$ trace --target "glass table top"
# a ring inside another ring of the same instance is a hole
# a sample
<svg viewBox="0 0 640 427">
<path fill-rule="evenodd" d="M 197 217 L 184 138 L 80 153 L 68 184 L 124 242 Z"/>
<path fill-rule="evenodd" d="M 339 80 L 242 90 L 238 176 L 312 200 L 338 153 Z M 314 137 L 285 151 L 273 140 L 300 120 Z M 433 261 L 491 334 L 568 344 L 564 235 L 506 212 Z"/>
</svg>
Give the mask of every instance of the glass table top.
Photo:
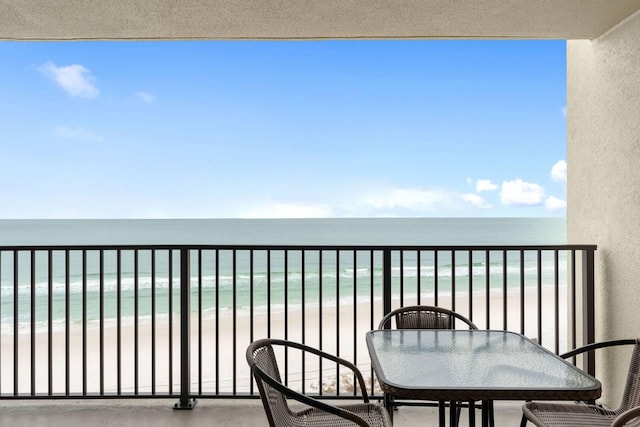
<svg viewBox="0 0 640 427">
<path fill-rule="evenodd" d="M 432 396 L 443 390 L 465 392 L 465 397 L 470 397 L 474 390 L 489 394 L 493 398 L 534 398 L 549 394 L 558 399 L 599 398 L 601 383 L 564 360 L 520 335 L 512 332 L 497 331 L 439 330 L 380 330 L 367 333 L 367 343 L 372 360 L 383 390 L 401 395 L 403 391 L 419 393 L 421 389 Z"/>
</svg>

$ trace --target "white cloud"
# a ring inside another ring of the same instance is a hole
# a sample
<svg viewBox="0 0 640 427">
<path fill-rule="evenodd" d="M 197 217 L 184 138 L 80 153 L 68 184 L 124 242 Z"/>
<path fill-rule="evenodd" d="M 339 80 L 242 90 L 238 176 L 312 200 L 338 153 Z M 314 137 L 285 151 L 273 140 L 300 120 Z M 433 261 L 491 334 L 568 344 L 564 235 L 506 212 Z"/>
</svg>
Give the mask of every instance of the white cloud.
<svg viewBox="0 0 640 427">
<path fill-rule="evenodd" d="M 545 193 L 544 188 L 537 184 L 526 182 L 520 179 L 503 182 L 501 193 L 501 203 L 505 205 L 528 206 L 540 205 L 544 201 Z"/>
<path fill-rule="evenodd" d="M 95 80 L 90 71 L 90 70 L 81 65 L 76 64 L 58 67 L 53 62 L 49 61 L 37 68 L 41 73 L 52 80 L 66 92 L 69 96 L 85 98 L 96 98 L 99 94 L 99 89 L 94 85 Z"/>
<path fill-rule="evenodd" d="M 278 203 L 271 205 L 253 209 L 240 217 L 247 218 L 324 218 L 333 216 L 332 210 L 326 205 L 289 204 L 286 203 Z"/>
<path fill-rule="evenodd" d="M 476 207 L 486 209 L 484 208 L 489 208 L 492 206 L 488 203 L 487 203 L 485 199 L 477 194 L 468 193 L 461 196 L 463 200 L 464 200 L 473 206 Z"/>
<path fill-rule="evenodd" d="M 549 196 L 545 201 L 545 206 L 546 210 L 551 211 L 556 211 L 565 210 L 567 206 L 567 205 L 566 201 L 552 196 Z"/>
<path fill-rule="evenodd" d="M 365 211 L 366 215 L 402 216 L 432 213 L 447 215 L 456 215 L 464 212 L 468 212 L 470 208 L 491 208 L 484 198 L 476 194 L 468 193 L 464 194 L 444 189 L 427 189 L 397 188 L 384 191 L 379 191 L 375 194 L 364 199 Z M 376 211 L 371 213 L 371 208 Z"/>
<path fill-rule="evenodd" d="M 63 139 L 80 141 L 93 142 L 102 141 L 103 137 L 93 132 L 78 127 L 62 126 L 58 126 L 54 128 L 53 133 L 57 136 Z"/>
<path fill-rule="evenodd" d="M 551 176 L 554 181 L 559 182 L 566 182 L 567 178 L 567 164 L 565 160 L 560 160 L 554 164 L 551 170 Z"/>
<path fill-rule="evenodd" d="M 476 191 L 480 192 L 483 191 L 493 191 L 497 189 L 498 187 L 499 186 L 493 183 L 489 180 L 478 180 L 476 183 Z"/>
<path fill-rule="evenodd" d="M 147 92 L 141 91 L 136 93 L 136 97 L 144 102 L 149 103 L 153 103 L 155 100 L 155 96 L 152 94 Z"/>
</svg>

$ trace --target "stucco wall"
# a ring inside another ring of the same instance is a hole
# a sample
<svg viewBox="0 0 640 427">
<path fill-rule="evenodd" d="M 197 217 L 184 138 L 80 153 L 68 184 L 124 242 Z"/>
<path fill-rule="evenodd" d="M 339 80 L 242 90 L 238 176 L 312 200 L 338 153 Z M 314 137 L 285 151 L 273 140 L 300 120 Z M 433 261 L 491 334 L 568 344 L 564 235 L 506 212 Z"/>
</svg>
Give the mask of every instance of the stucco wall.
<svg viewBox="0 0 640 427">
<path fill-rule="evenodd" d="M 569 41 L 567 46 L 568 212 L 568 237 L 570 243 L 593 243 L 598 245 L 596 256 L 596 340 L 640 337 L 640 13 L 595 41 Z M 628 357 L 618 352 L 606 358 L 606 364 L 601 358 L 597 366 L 597 376 L 603 381 L 605 392 L 602 400 L 617 407 L 624 384 Z"/>
</svg>

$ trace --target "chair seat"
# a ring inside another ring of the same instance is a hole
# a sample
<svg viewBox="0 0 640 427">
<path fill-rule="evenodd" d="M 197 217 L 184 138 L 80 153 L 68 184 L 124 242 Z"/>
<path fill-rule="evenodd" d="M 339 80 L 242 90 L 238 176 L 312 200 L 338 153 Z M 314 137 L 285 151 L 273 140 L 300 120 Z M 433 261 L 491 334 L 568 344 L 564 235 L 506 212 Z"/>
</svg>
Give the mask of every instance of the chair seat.
<svg viewBox="0 0 640 427">
<path fill-rule="evenodd" d="M 351 427 L 356 425 L 353 422 L 321 410 L 316 408 L 311 407 L 300 411 L 295 414 L 295 420 L 291 420 L 290 427 L 299 426 L 325 427 L 328 426 L 346 426 Z M 360 416 L 372 427 L 384 427 L 391 426 L 392 423 L 387 411 L 381 406 L 377 404 L 367 403 L 360 404 L 340 405 L 339 407 L 350 411 Z"/>
<path fill-rule="evenodd" d="M 620 407 L 615 410 L 610 410 L 597 405 L 582 403 L 534 402 L 526 403 L 523 407 L 523 416 L 521 427 L 525 426 L 528 420 L 540 427 L 553 427 L 566 426 L 570 427 L 587 426 L 628 427 L 640 425 L 640 339 L 621 339 L 588 344 L 561 355 L 565 359 L 581 354 L 591 352 L 597 349 L 626 345 L 634 345 L 628 372 L 627 379 Z"/>
<path fill-rule="evenodd" d="M 572 427 L 584 426 L 595 427 L 610 427 L 617 415 L 614 411 L 605 409 L 599 406 L 579 403 L 560 403 L 538 402 L 531 402 L 524 405 L 523 410 L 528 420 L 537 426 Z"/>
</svg>

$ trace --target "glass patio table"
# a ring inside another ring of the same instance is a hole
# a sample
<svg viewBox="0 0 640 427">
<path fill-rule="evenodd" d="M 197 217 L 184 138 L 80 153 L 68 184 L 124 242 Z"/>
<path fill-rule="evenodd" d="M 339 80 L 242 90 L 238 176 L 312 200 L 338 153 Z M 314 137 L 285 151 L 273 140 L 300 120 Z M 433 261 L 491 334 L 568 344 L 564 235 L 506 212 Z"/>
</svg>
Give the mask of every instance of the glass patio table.
<svg viewBox="0 0 640 427">
<path fill-rule="evenodd" d="M 601 385 L 599 381 L 558 356 L 519 334 L 507 331 L 479 330 L 372 330 L 365 335 L 373 367 L 385 396 L 385 404 L 389 408 L 390 398 L 443 401 L 483 401 L 482 425 L 489 425 L 488 409 L 492 400 L 594 400 L 601 396 Z M 440 425 L 444 425 L 443 409 L 441 405 L 440 416 Z M 451 414 L 453 426 L 455 412 L 452 404 Z M 475 424 L 475 418 L 470 416 L 470 424 Z"/>
</svg>

